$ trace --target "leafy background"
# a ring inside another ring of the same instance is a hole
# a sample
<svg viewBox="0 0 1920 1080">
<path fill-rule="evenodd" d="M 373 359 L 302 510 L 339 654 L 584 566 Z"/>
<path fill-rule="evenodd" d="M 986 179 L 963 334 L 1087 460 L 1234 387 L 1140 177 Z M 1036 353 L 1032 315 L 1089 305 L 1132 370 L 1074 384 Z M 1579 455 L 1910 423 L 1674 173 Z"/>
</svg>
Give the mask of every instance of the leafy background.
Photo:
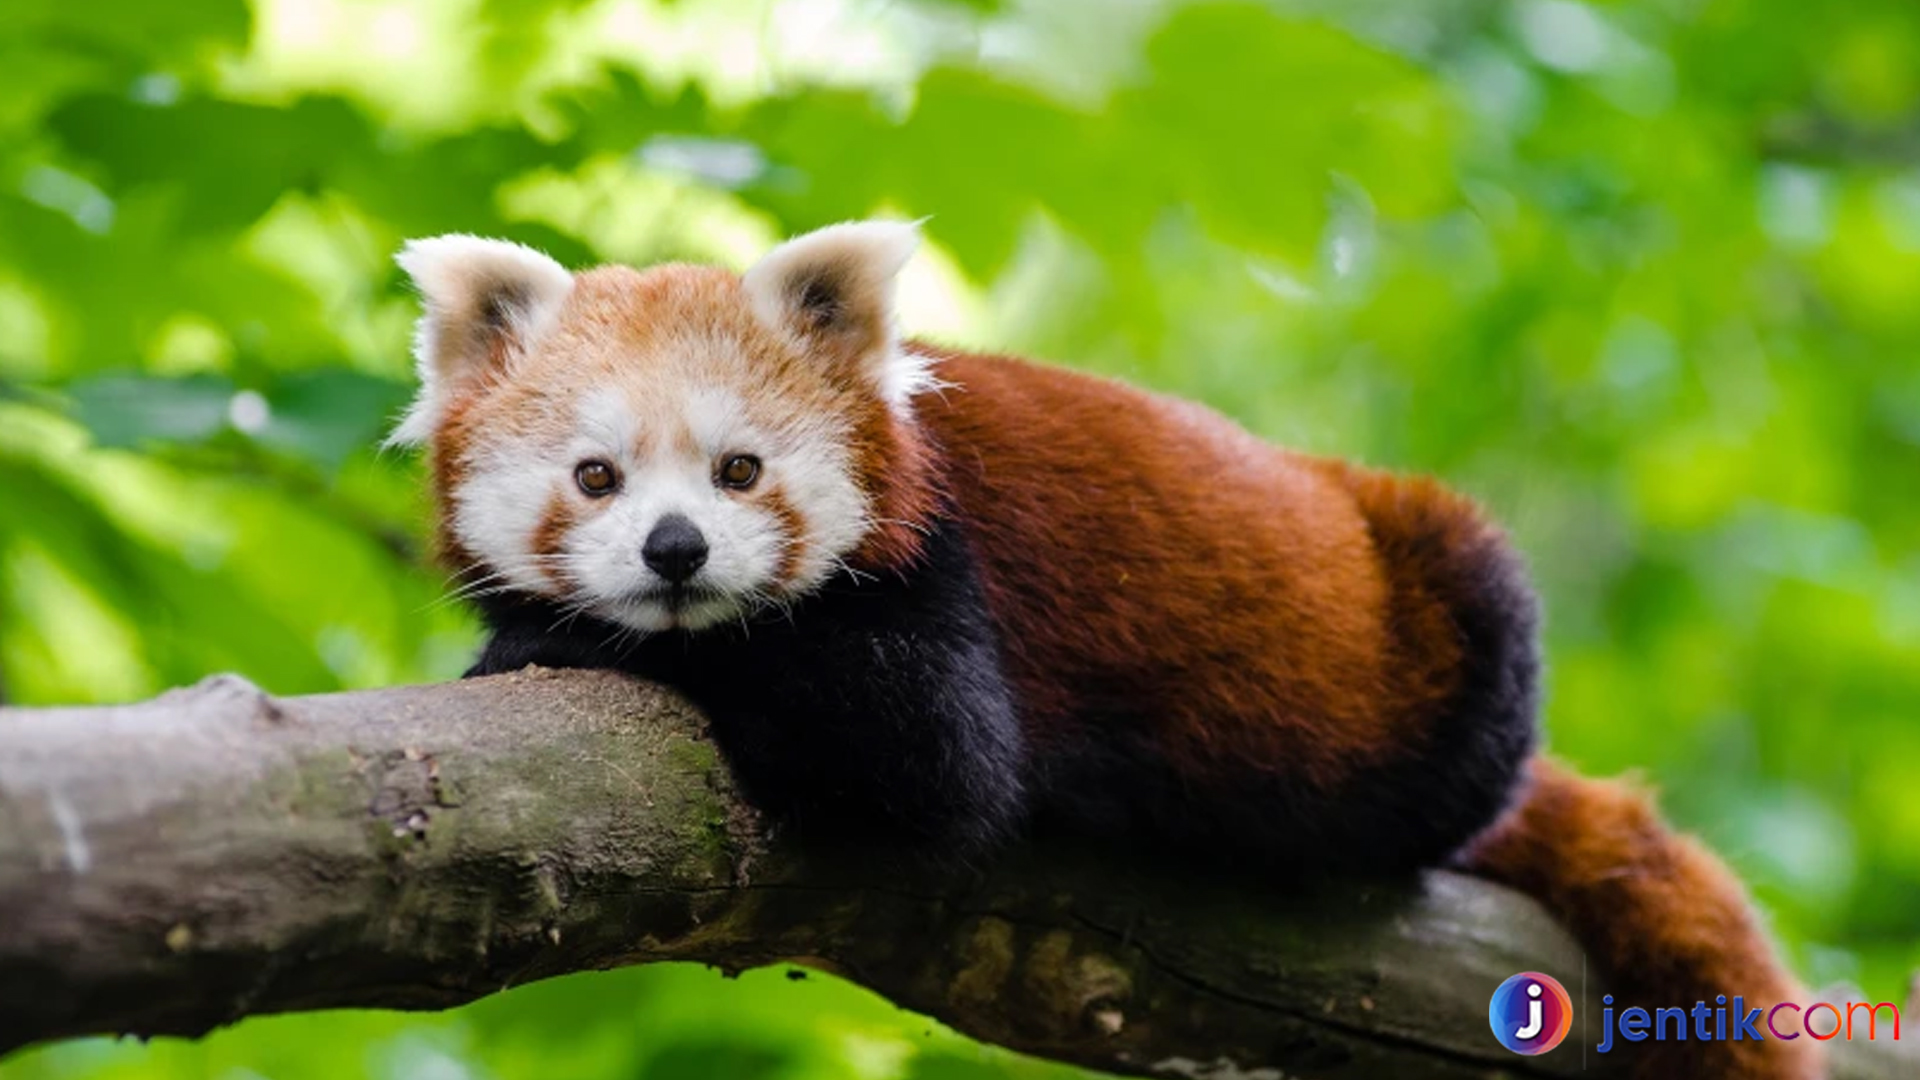
<svg viewBox="0 0 1920 1080">
<path fill-rule="evenodd" d="M 475 627 L 426 560 L 417 463 L 375 448 L 407 389 L 410 300 L 389 259 L 404 237 L 459 230 L 524 240 L 569 261 L 746 260 L 784 234 L 872 212 L 933 216 L 904 298 L 910 328 L 959 343 L 1025 351 L 1205 399 L 1276 440 L 1443 475 L 1490 502 L 1534 559 L 1550 608 L 1552 746 L 1589 771 L 1645 770 L 1678 820 L 1708 837 L 1751 881 L 1802 974 L 1899 1000 L 1920 945 L 1920 378 L 1920 9 L 1908 0 L 1854 0 L 1810 18 L 1794 0 L 1275 0 L 1271 2 L 840 0 L 641 3 L 610 0 L 8 0 L 0 9 L 0 678 L 15 703 L 126 700 L 230 668 L 288 694 L 451 677 L 475 645 Z M 248 1021 L 198 1043 L 81 1041 L 28 1052 L 0 1065 L 8 1077 L 986 1077 L 1067 1074 L 967 1042 L 840 982 L 657 968 L 555 980 L 434 1017 L 344 1013 Z"/>
</svg>

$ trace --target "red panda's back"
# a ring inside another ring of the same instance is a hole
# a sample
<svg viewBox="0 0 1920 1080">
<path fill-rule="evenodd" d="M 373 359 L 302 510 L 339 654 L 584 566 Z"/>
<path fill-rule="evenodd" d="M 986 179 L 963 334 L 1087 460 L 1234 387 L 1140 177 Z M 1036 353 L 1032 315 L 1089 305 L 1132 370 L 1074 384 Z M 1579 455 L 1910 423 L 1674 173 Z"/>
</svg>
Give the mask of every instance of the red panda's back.
<svg viewBox="0 0 1920 1080">
<path fill-rule="evenodd" d="M 982 564 L 1010 675 L 1021 692 L 1031 739 L 1112 738 L 1126 732 L 1084 730 L 1088 724 L 1146 726 L 1155 745 L 1197 773 L 1220 761 L 1268 766 L 1330 783 L 1414 734 L 1422 704 L 1448 692 L 1459 652 L 1443 611 L 1396 610 L 1395 585 L 1341 465 L 1271 447 L 1211 410 L 1087 375 L 1008 358 L 943 353 L 939 375 L 955 387 L 916 399 L 918 413 L 945 457 L 948 484 Z"/>
</svg>

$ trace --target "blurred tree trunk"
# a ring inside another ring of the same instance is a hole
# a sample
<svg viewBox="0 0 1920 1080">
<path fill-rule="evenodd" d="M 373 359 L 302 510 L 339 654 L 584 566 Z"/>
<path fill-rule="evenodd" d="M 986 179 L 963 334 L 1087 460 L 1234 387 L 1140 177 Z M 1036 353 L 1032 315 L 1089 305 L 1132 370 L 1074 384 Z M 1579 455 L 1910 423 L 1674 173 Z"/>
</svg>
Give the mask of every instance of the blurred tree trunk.
<svg viewBox="0 0 1920 1080">
<path fill-rule="evenodd" d="M 1343 885 L 1313 897 L 1280 898 L 1171 867 L 1146 867 L 1061 849 L 1022 851 L 981 872 L 935 877 L 861 859 L 790 851 L 738 798 L 697 714 L 670 693 L 609 674 L 536 671 L 444 685 L 279 700 L 229 676 L 125 708 L 0 709 L 0 1050 L 85 1033 L 198 1034 L 248 1015 L 339 1006 L 440 1008 L 553 974 L 660 960 L 695 960 L 734 969 L 786 960 L 834 971 L 987 1042 L 1113 1072 L 1181 1076 L 1470 1078 L 1574 1075 L 1599 1032 L 1577 1031 L 1555 1054 L 1529 1060 L 1504 1053 L 1486 1031 L 1486 998 L 1502 978 L 1524 969 L 1558 972 L 1591 1003 L 1602 991 L 1578 983 L 1585 964 L 1575 944 L 1529 900 L 1496 886 L 1443 872 L 1403 886 Z M 1853 1053 L 1842 1076 L 1905 1076 L 1894 1062 Z M 1587 1053 L 1591 1076 L 1617 1075 L 1618 1061 Z"/>
</svg>

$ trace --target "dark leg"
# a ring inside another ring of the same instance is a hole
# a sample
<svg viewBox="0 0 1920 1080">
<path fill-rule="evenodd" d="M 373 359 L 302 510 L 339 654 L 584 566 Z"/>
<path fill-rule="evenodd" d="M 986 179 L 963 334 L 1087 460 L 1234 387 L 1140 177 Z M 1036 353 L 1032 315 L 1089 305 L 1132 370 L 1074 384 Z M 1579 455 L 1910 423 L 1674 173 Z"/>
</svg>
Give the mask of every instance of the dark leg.
<svg viewBox="0 0 1920 1080">
<path fill-rule="evenodd" d="M 1007 836 L 1024 818 L 1026 782 L 1023 741 L 1012 695 L 1001 673 L 993 627 L 969 552 L 956 527 L 945 524 L 928 537 L 922 562 L 906 575 L 824 589 L 785 612 L 693 633 L 661 633 L 616 649 L 612 628 L 586 619 L 563 620 L 535 604 L 489 610 L 495 633 L 470 675 L 514 670 L 526 664 L 613 668 L 670 685 L 686 694 L 710 719 L 713 733 L 750 802 L 811 838 L 876 842 L 935 860 L 966 859 Z"/>
</svg>

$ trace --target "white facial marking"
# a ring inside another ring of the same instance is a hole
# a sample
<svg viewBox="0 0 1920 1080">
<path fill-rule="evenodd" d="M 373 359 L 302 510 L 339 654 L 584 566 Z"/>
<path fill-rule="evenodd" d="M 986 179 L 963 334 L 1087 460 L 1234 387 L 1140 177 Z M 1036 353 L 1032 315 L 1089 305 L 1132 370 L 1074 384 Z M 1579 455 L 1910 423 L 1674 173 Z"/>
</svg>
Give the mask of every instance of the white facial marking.
<svg viewBox="0 0 1920 1080">
<path fill-rule="evenodd" d="M 789 502 L 804 523 L 809 539 L 794 570 L 795 586 L 808 590 L 823 582 L 839 565 L 841 559 L 856 548 L 868 531 L 870 512 L 866 497 L 852 478 L 850 453 L 846 445 L 846 434 L 834 417 L 811 417 L 797 430 L 788 432 L 781 446 L 781 484 Z"/>
<path fill-rule="evenodd" d="M 452 537 L 495 577 L 486 585 L 540 596 L 634 630 L 701 629 L 801 597 L 837 574 L 873 527 L 873 509 L 855 474 L 852 417 L 833 404 L 849 392 L 847 363 L 857 363 L 868 410 L 879 404 L 905 415 L 915 394 L 940 386 L 928 359 L 900 347 L 893 330 L 893 279 L 918 242 L 914 225 L 866 223 L 831 227 L 782 245 L 742 278 L 748 312 L 725 308 L 739 297 L 708 277 L 684 276 L 627 299 L 666 297 L 660 319 L 609 299 L 604 277 L 574 279 L 544 256 L 509 245 L 457 237 L 412 245 L 402 259 L 428 301 L 418 341 L 422 393 L 396 441 L 440 437 L 448 401 L 464 391 L 481 395 L 459 430 L 467 440 L 446 511 Z M 695 574 L 676 586 L 646 565 L 643 550 L 650 534 L 667 515 L 681 515 L 702 535 L 708 555 Z M 861 334 L 827 338 L 796 319 L 795 284 L 807 273 L 822 273 L 869 322 L 847 324 Z M 619 477 L 615 489 L 597 496 L 581 491 L 575 471 L 586 460 L 605 461 Z M 740 491 L 715 482 L 721 465 L 736 453 L 760 460 L 752 487 Z M 456 342 L 497 344 L 503 328 L 513 348 L 454 349 Z M 810 349 L 836 368 L 802 366 Z"/>
<path fill-rule="evenodd" d="M 533 440 L 511 440 L 483 447 L 467 461 L 468 481 L 456 490 L 451 511 L 454 532 L 461 544 L 498 576 L 486 588 L 503 587 L 539 594 L 551 585 L 531 547 L 557 483 L 567 478 L 565 471 L 557 470 L 551 456 Z"/>
<path fill-rule="evenodd" d="M 549 569 L 557 565 L 572 593 L 562 598 L 603 618 L 642 631 L 704 628 L 805 593 L 820 584 L 866 535 L 867 501 L 852 477 L 842 422 L 832 416 L 809 416 L 769 431 L 754 425 L 738 393 L 716 384 L 684 391 L 677 401 L 638 401 L 626 391 L 605 387 L 585 394 L 577 404 L 565 446 L 544 448 L 529 440 L 503 440 L 474 458 L 453 510 L 456 535 L 512 588 L 550 595 L 555 588 Z M 654 527 L 669 514 L 682 515 L 700 531 L 708 546 L 708 559 L 678 596 L 645 562 L 641 550 Z M 540 555 L 531 549 L 555 493 L 578 504 L 558 555 Z M 606 460 L 622 477 L 614 494 L 588 501 L 572 486 L 575 467 L 586 459 Z M 759 457 L 762 472 L 749 492 L 733 492 L 715 484 L 715 469 L 734 453 Z M 797 534 L 764 499 L 774 491 L 800 521 Z"/>
</svg>

